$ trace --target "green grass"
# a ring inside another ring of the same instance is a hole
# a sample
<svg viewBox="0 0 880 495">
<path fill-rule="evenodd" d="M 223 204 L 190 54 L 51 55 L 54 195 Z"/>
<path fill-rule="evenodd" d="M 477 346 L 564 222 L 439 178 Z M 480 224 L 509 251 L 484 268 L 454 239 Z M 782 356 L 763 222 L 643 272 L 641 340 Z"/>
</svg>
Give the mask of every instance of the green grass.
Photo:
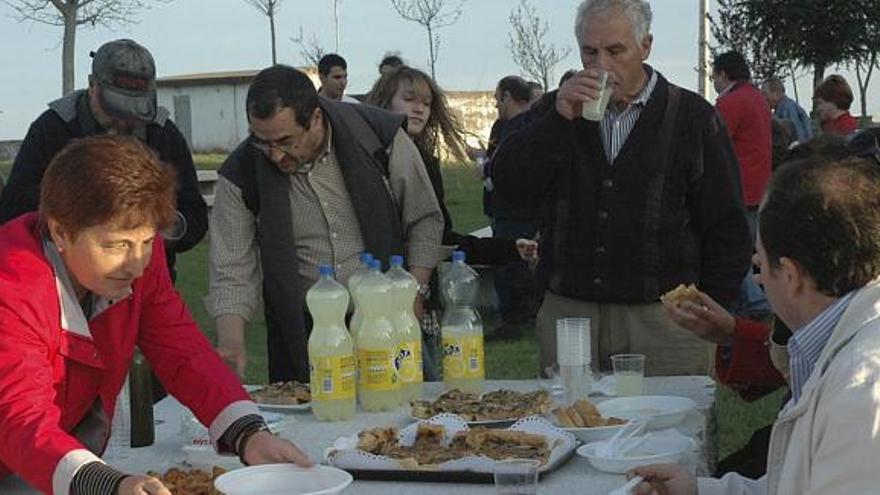
<svg viewBox="0 0 880 495">
<path fill-rule="evenodd" d="M 732 391 L 722 386 L 717 394 L 720 435 L 720 454 L 722 458 L 746 443 L 754 430 L 769 423 L 775 415 L 780 403 L 780 393 L 773 394 L 751 404 L 742 400 Z M 486 225 L 487 221 L 482 213 L 482 187 L 472 168 L 464 165 L 446 164 L 443 170 L 447 204 L 457 232 L 468 232 Z M 512 342 L 501 342 L 491 341 L 486 343 L 486 361 L 487 377 L 494 379 L 535 379 L 538 363 L 538 344 L 533 332 L 527 332 L 527 336 Z M 214 324 L 204 308 L 203 298 L 207 293 L 207 239 L 192 250 L 178 257 L 178 275 L 177 286 L 206 335 L 213 340 L 215 333 Z M 259 383 L 267 381 L 266 362 L 266 330 L 262 311 L 257 311 L 254 320 L 250 323 L 247 334 L 247 342 L 249 361 L 246 377 L 248 382 Z M 199 168 L 217 168 L 225 158 L 221 155 L 197 155 L 194 160 Z M 4 165 L 0 161 L 0 171 Z"/>
</svg>

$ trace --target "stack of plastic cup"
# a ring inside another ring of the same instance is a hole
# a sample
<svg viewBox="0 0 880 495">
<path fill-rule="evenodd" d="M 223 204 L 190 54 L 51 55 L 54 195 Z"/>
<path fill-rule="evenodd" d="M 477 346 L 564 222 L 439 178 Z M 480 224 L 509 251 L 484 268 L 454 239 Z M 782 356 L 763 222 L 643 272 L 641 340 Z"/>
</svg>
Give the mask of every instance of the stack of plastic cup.
<svg viewBox="0 0 880 495">
<path fill-rule="evenodd" d="M 114 416 L 111 425 L 110 437 L 107 444 L 103 457 L 108 460 L 117 461 L 125 460 L 129 457 L 131 446 L 131 418 L 129 381 L 126 379 L 125 383 L 119 394 L 115 405 Z"/>
<path fill-rule="evenodd" d="M 559 371 L 565 391 L 566 402 L 570 403 L 587 397 L 591 390 L 592 375 L 591 371 L 590 318 L 565 318 L 557 320 L 556 326 L 557 344 L 557 360 L 559 367 Z"/>
</svg>

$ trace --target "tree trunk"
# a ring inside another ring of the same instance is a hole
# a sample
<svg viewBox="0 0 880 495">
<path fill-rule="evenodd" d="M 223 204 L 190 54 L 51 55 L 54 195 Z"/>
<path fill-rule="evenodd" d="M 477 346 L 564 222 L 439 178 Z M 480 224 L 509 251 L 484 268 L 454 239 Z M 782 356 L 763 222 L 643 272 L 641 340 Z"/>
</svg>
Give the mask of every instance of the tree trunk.
<svg viewBox="0 0 880 495">
<path fill-rule="evenodd" d="M 66 7 L 62 12 L 64 20 L 64 25 L 62 55 L 62 96 L 70 93 L 74 91 L 75 77 L 75 43 L 77 24 L 77 7 L 75 5 Z"/>
<path fill-rule="evenodd" d="M 277 64 L 276 49 L 275 25 L 274 20 L 274 9 L 271 9 L 269 13 L 270 28 L 271 38 L 272 62 L 273 66 Z"/>
<path fill-rule="evenodd" d="M 813 85 L 814 90 L 824 79 L 824 74 L 826 68 L 824 64 L 817 63 L 814 64 Z M 812 105 L 813 114 L 815 114 L 815 101 Z"/>
<path fill-rule="evenodd" d="M 435 61 L 434 42 L 432 30 L 431 26 L 427 24 L 426 28 L 428 36 L 429 44 L 429 60 L 431 68 L 431 76 L 434 81 L 436 81 L 435 68 Z"/>
</svg>

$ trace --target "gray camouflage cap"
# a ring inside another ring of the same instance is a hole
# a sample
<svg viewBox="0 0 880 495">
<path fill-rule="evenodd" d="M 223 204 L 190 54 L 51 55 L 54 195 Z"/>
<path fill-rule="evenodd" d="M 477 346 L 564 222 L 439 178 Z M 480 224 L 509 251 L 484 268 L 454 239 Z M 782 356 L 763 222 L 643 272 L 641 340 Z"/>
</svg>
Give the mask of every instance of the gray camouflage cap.
<svg viewBox="0 0 880 495">
<path fill-rule="evenodd" d="M 97 51 L 90 54 L 93 58 L 92 65 L 92 75 L 96 84 L 100 87 L 99 98 L 102 108 L 113 117 L 129 120 L 133 119 L 148 122 L 154 120 L 157 112 L 157 101 L 155 79 L 156 72 L 153 57 L 147 49 L 130 39 L 118 39 L 104 44 Z"/>
</svg>

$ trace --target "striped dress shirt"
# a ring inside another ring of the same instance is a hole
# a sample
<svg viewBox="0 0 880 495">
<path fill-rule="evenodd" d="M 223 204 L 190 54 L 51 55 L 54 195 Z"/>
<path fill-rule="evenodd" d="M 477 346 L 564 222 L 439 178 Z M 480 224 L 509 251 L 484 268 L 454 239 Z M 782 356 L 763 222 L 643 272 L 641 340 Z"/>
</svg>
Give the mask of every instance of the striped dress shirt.
<svg viewBox="0 0 880 495">
<path fill-rule="evenodd" d="M 834 329 L 855 293 L 854 291 L 843 296 L 832 304 L 806 325 L 794 332 L 788 343 L 788 347 L 791 377 L 792 403 L 797 403 L 802 393 L 803 386 L 811 374 L 816 363 L 832 334 Z"/>
<path fill-rule="evenodd" d="M 609 163 L 613 164 L 615 160 L 635 125 L 649 99 L 657 83 L 657 72 L 645 64 L 645 69 L 649 74 L 648 82 L 636 98 L 626 108 L 619 110 L 613 102 L 609 104 L 600 125 L 604 148 Z"/>
</svg>

